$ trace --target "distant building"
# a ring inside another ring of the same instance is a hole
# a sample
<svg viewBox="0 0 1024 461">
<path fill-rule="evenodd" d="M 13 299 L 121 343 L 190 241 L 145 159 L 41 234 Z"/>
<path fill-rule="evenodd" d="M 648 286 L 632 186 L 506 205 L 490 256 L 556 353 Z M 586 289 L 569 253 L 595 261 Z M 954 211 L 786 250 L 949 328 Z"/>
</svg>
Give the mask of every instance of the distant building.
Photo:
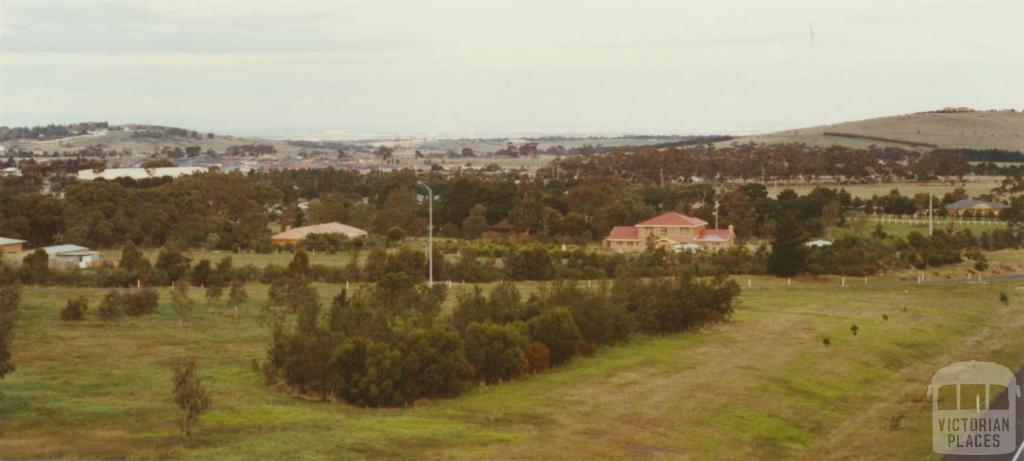
<svg viewBox="0 0 1024 461">
<path fill-rule="evenodd" d="M 812 240 L 804 243 L 804 246 L 816 248 L 826 247 L 832 245 L 831 241 L 820 239 Z"/>
<path fill-rule="evenodd" d="M 207 172 L 209 168 L 203 167 L 159 167 L 157 168 L 112 168 L 103 170 L 98 173 L 92 170 L 80 170 L 77 174 L 78 179 L 84 181 L 99 179 L 105 179 L 110 180 L 118 178 L 144 179 L 151 178 L 169 177 L 174 178 L 199 173 Z"/>
<path fill-rule="evenodd" d="M 1001 214 L 1002 210 L 1009 208 L 1007 205 L 1000 203 L 974 199 L 963 199 L 946 205 L 945 208 L 949 214 L 958 216 L 961 215 L 988 216 L 997 216 Z"/>
<path fill-rule="evenodd" d="M 335 222 L 292 228 L 272 236 L 271 240 L 273 244 L 278 246 L 293 245 L 297 244 L 311 234 L 341 234 L 351 239 L 365 237 L 368 235 L 367 231 L 361 229 L 336 222 Z"/>
<path fill-rule="evenodd" d="M 26 241 L 12 238 L 0 237 L 0 254 L 7 253 L 15 253 L 23 251 L 23 246 Z"/>
<path fill-rule="evenodd" d="M 604 241 L 604 248 L 620 252 L 639 252 L 651 247 L 661 247 L 679 251 L 685 250 L 690 251 L 695 248 L 706 249 L 719 249 L 731 247 L 735 242 L 735 233 L 732 224 L 726 229 L 707 229 L 707 222 L 701 219 L 673 212 L 668 212 L 632 226 L 615 226 Z"/>
<path fill-rule="evenodd" d="M 101 258 L 100 253 L 81 246 L 70 244 L 64 244 L 41 248 L 49 255 L 49 266 L 56 269 L 88 268 L 98 264 Z"/>
</svg>

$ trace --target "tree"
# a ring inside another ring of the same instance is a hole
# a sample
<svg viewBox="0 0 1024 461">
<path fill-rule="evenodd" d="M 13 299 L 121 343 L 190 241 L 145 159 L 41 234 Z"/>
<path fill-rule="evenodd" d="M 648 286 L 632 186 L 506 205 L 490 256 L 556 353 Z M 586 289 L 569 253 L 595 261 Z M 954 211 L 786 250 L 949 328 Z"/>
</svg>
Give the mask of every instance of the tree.
<svg viewBox="0 0 1024 461">
<path fill-rule="evenodd" d="M 212 269 L 210 261 L 206 259 L 202 259 L 196 264 L 192 268 L 190 272 L 190 280 L 192 285 L 197 286 L 206 286 L 208 283 Z"/>
<path fill-rule="evenodd" d="M 408 376 L 405 393 L 407 398 L 434 397 L 454 397 L 463 392 L 468 385 L 471 369 L 466 359 L 463 341 L 454 330 L 447 328 L 415 329 L 406 340 L 402 348 L 406 362 L 406 372 Z"/>
<path fill-rule="evenodd" d="M 483 205 L 478 203 L 471 210 L 469 215 L 462 223 L 462 230 L 465 237 L 469 239 L 474 239 L 480 237 L 484 231 L 488 228 L 487 213 L 487 209 Z"/>
<path fill-rule="evenodd" d="M 191 315 L 194 308 L 195 303 L 189 296 L 189 286 L 187 282 L 183 280 L 174 286 L 171 292 L 172 307 L 179 321 L 179 328 L 183 325 L 184 321 Z"/>
<path fill-rule="evenodd" d="M 158 256 L 154 269 L 155 275 L 158 275 L 159 282 L 164 283 L 171 283 L 183 279 L 184 276 L 189 273 L 191 260 L 180 251 L 176 245 L 172 244 L 168 244 L 162 248 Z"/>
<path fill-rule="evenodd" d="M 45 284 L 49 278 L 49 256 L 43 249 L 38 248 L 31 253 L 23 258 L 22 278 L 25 283 L 34 284 Z"/>
<path fill-rule="evenodd" d="M 237 280 L 232 282 L 228 296 L 228 306 L 234 309 L 236 317 L 238 314 L 238 310 L 239 306 L 248 300 L 248 296 L 243 281 Z"/>
<path fill-rule="evenodd" d="M 182 411 L 179 421 L 179 427 L 183 436 L 191 436 L 191 426 L 198 422 L 200 415 L 210 407 L 212 402 L 196 373 L 197 365 L 192 359 L 187 362 L 175 368 L 173 379 L 174 388 L 172 393 L 175 402 Z"/>
<path fill-rule="evenodd" d="M 527 324 L 531 339 L 543 343 L 550 350 L 550 361 L 552 365 L 558 365 L 567 362 L 575 352 L 577 345 L 581 338 L 580 331 L 575 323 L 569 310 L 565 308 L 555 308 L 530 320 Z"/>
<path fill-rule="evenodd" d="M 303 249 L 299 248 L 296 251 L 287 269 L 287 274 L 292 277 L 303 278 L 308 277 L 310 269 L 309 259 L 307 254 Z"/>
<path fill-rule="evenodd" d="M 521 328 L 511 324 L 501 325 L 473 322 L 467 327 L 464 334 L 467 360 L 473 367 L 475 376 L 486 383 L 491 384 L 504 380 L 513 379 L 521 374 L 526 363 L 526 353 L 529 346 L 529 340 Z"/>
<path fill-rule="evenodd" d="M 121 258 L 118 267 L 126 271 L 131 274 L 133 278 L 144 281 L 148 279 L 152 270 L 151 262 L 144 257 L 143 253 L 137 249 L 135 245 L 129 240 L 122 250 Z"/>
<path fill-rule="evenodd" d="M 80 321 L 84 319 L 84 314 L 88 309 L 88 299 L 84 296 L 78 296 L 67 300 L 65 307 L 60 311 L 60 319 L 63 321 Z"/>
<path fill-rule="evenodd" d="M 550 359 L 550 350 L 544 343 L 534 341 L 530 345 L 526 354 L 527 367 L 531 373 L 543 372 L 549 368 L 551 364 Z"/>
<path fill-rule="evenodd" d="M 14 364 L 11 361 L 11 345 L 13 337 L 13 331 L 18 315 L 18 307 L 20 303 L 21 295 L 20 287 L 15 286 L 8 286 L 0 288 L 0 378 L 15 370 Z"/>
<path fill-rule="evenodd" d="M 792 214 L 787 214 L 779 220 L 776 229 L 776 237 L 772 244 L 772 251 L 768 261 L 768 268 L 771 273 L 779 277 L 789 277 L 799 274 L 805 269 L 808 253 L 805 246 L 806 236 L 795 218 Z"/>
<path fill-rule="evenodd" d="M 219 301 L 223 294 L 224 288 L 219 285 L 214 285 L 212 284 L 206 287 L 205 296 L 207 300 L 207 307 L 210 307 Z"/>
</svg>

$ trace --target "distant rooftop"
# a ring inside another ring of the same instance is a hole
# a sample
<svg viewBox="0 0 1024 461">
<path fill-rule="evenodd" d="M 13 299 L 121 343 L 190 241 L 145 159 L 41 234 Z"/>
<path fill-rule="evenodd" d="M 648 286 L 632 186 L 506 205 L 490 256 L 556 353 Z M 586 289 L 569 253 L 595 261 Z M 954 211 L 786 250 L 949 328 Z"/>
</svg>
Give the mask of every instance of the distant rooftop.
<svg viewBox="0 0 1024 461">
<path fill-rule="evenodd" d="M 682 227 L 693 227 L 706 226 L 708 223 L 702 219 L 688 216 L 674 212 L 668 212 L 660 215 L 637 224 L 635 226 L 659 226 Z"/>
<path fill-rule="evenodd" d="M 77 175 L 79 180 L 84 181 L 98 179 L 114 179 L 124 177 L 135 179 L 141 179 L 165 177 L 170 177 L 174 178 L 208 171 L 207 167 L 159 167 L 157 168 L 111 168 L 103 170 L 98 173 L 91 170 L 80 170 Z"/>
<path fill-rule="evenodd" d="M 975 199 L 963 199 L 949 204 L 944 207 L 948 209 L 1005 209 L 1009 207 L 1005 204 Z"/>
</svg>

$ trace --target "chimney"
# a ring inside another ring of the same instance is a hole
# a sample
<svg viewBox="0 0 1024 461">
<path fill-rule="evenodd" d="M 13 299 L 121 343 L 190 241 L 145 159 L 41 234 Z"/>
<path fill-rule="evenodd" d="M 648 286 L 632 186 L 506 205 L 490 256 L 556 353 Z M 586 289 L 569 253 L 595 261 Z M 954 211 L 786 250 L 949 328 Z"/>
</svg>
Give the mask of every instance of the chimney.
<svg viewBox="0 0 1024 461">
<path fill-rule="evenodd" d="M 730 224 L 728 227 L 729 232 L 730 234 L 734 234 L 734 225 Z"/>
</svg>

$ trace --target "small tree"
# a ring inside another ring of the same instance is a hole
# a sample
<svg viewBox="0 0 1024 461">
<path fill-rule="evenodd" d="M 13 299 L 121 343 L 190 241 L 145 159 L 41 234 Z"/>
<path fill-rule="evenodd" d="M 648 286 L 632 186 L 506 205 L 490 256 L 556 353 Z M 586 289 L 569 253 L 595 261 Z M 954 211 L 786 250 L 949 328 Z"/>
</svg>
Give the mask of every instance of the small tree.
<svg viewBox="0 0 1024 461">
<path fill-rule="evenodd" d="M 540 342 L 533 342 L 527 351 L 526 356 L 526 364 L 529 371 L 533 373 L 542 372 L 546 370 L 550 367 L 550 351 L 547 346 Z"/>
<path fill-rule="evenodd" d="M 178 367 L 174 371 L 173 381 L 174 385 L 173 394 L 174 400 L 182 412 L 179 422 L 179 427 L 183 436 L 191 436 L 190 427 L 199 420 L 200 415 L 210 407 L 212 402 L 196 374 L 197 367 L 194 361 L 190 361 Z"/>
<path fill-rule="evenodd" d="M 209 285 L 205 291 L 205 296 L 207 300 L 207 307 L 209 308 L 219 301 L 223 294 L 223 287 L 219 285 Z"/>
<path fill-rule="evenodd" d="M 469 324 L 464 333 L 466 354 L 468 361 L 473 367 L 475 376 L 486 383 L 491 384 L 504 380 L 513 379 L 522 373 L 525 362 L 528 343 L 526 335 L 513 325 L 497 325 L 490 323 L 482 323 L 474 322 Z"/>
<path fill-rule="evenodd" d="M 239 306 L 248 300 L 248 296 L 244 286 L 244 282 L 236 281 L 232 282 L 228 296 L 228 305 L 233 308 L 236 316 L 238 315 Z"/>
<path fill-rule="evenodd" d="M 46 284 L 50 274 L 49 267 L 49 256 L 43 249 L 39 248 L 23 258 L 22 269 L 22 281 L 29 284 Z"/>
<path fill-rule="evenodd" d="M 108 321 L 115 321 L 121 318 L 124 314 L 124 301 L 121 291 L 114 289 L 108 292 L 103 298 L 100 305 L 97 310 L 97 315 L 101 320 Z"/>
<path fill-rule="evenodd" d="M 287 274 L 292 277 L 304 278 L 308 276 L 310 271 L 310 265 L 308 255 L 303 249 L 299 248 L 296 251 L 287 269 Z"/>
<path fill-rule="evenodd" d="M 178 318 L 179 324 L 179 328 L 183 325 L 184 321 L 191 315 L 194 308 L 194 301 L 190 298 L 188 293 L 189 289 L 189 285 L 183 280 L 174 286 L 171 292 L 171 296 L 172 306 Z"/>
<path fill-rule="evenodd" d="M 558 365 L 567 362 L 576 351 L 577 344 L 581 338 L 581 334 L 568 309 L 564 308 L 557 308 L 531 319 L 528 323 L 529 334 L 534 341 L 538 341 L 547 346 L 550 352 L 550 361 L 552 365 Z"/>
<path fill-rule="evenodd" d="M 790 277 L 798 274 L 805 269 L 808 253 L 804 244 L 806 240 L 806 236 L 793 215 L 788 213 L 777 223 L 776 237 L 772 244 L 772 250 L 768 262 L 768 268 L 771 273 L 780 277 Z"/>
<path fill-rule="evenodd" d="M 18 315 L 18 307 L 20 303 L 21 295 L 20 289 L 15 286 L 0 287 L 0 379 L 8 373 L 12 372 L 16 369 L 11 361 L 11 344 L 13 335 L 13 331 Z"/>
<path fill-rule="evenodd" d="M 80 296 L 68 299 L 66 304 L 60 313 L 60 319 L 63 321 L 80 321 L 84 319 L 84 315 L 88 308 L 88 299 L 84 296 Z"/>
</svg>

